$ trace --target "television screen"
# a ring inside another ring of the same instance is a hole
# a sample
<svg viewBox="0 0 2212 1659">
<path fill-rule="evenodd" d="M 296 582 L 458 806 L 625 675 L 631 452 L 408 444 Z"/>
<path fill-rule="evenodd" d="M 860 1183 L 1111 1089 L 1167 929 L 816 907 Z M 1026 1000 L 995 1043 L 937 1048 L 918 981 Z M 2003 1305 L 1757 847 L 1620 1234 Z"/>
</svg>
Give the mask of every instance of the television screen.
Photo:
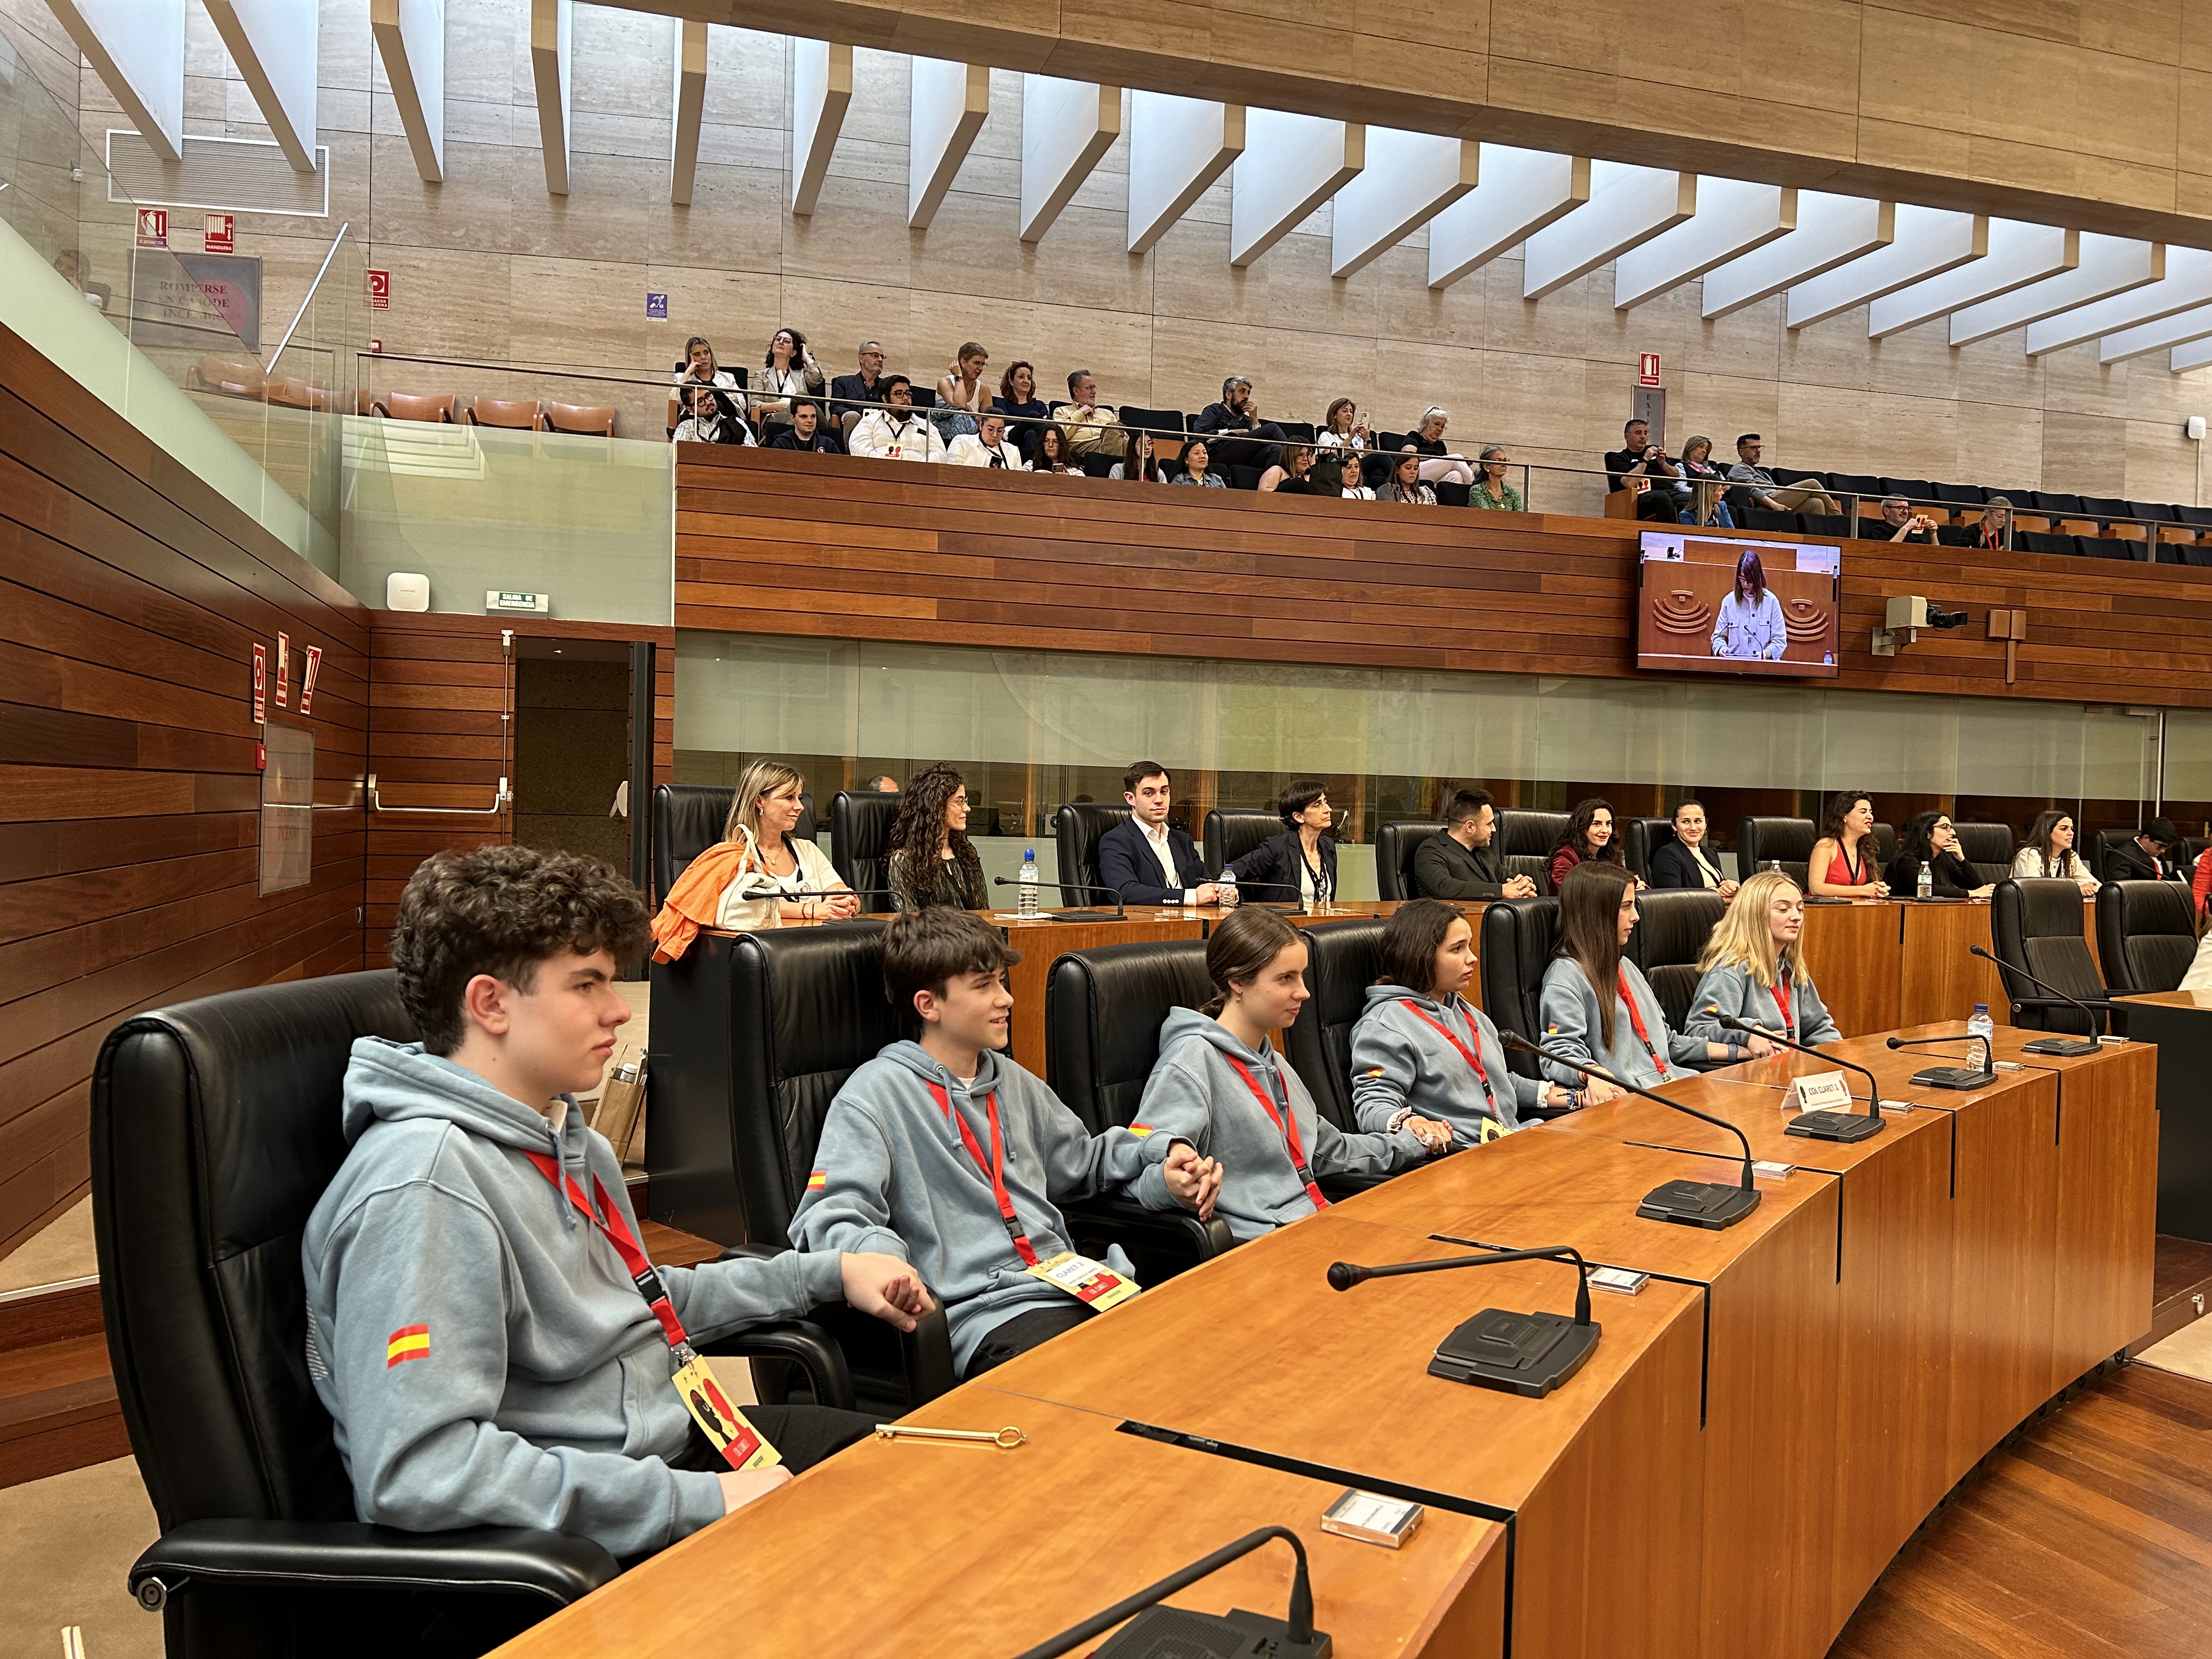
<svg viewBox="0 0 2212 1659">
<path fill-rule="evenodd" d="M 1839 549 L 1832 544 L 1802 544 L 1688 530 L 1641 532 L 1638 611 L 1638 665 L 1642 668 L 1798 678 L 1836 677 L 1839 623 Z"/>
</svg>

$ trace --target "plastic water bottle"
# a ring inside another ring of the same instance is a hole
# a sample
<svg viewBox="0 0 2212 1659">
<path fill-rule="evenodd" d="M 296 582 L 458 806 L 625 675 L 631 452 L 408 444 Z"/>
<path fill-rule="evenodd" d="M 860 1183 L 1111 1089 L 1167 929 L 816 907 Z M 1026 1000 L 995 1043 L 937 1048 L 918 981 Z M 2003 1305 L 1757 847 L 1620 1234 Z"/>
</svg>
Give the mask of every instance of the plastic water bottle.
<svg viewBox="0 0 2212 1659">
<path fill-rule="evenodd" d="M 1974 1006 L 1973 1013 L 1966 1024 L 1969 1036 L 1988 1039 L 1993 1037 L 1994 1024 L 1990 1015 L 1988 1005 L 1978 1003 Z"/>
<path fill-rule="evenodd" d="M 1040 912 L 1039 895 L 1040 881 L 1034 848 L 1024 850 L 1024 861 L 1018 877 L 1018 915 L 1025 918 L 1036 917 Z"/>
<path fill-rule="evenodd" d="M 1929 899 L 1932 894 L 1932 871 L 1930 862 L 1923 860 L 1919 865 L 1917 884 L 1917 896 L 1921 899 Z"/>
<path fill-rule="evenodd" d="M 1218 890 L 1217 902 L 1224 908 L 1234 908 L 1240 900 L 1237 876 L 1232 866 L 1225 865 L 1217 882 Z"/>
</svg>

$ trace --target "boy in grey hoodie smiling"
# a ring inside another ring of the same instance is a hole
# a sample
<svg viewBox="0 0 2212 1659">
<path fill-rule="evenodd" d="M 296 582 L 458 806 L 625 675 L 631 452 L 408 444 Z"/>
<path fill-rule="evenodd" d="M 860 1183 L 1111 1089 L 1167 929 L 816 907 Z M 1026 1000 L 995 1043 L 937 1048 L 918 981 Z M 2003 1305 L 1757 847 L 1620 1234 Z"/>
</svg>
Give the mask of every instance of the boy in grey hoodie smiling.
<svg viewBox="0 0 2212 1659">
<path fill-rule="evenodd" d="M 873 1427 L 868 1417 L 811 1406 L 744 1408 L 782 1463 L 741 1469 L 695 1423 L 674 1383 L 689 1345 L 837 1298 L 908 1330 L 931 1304 L 908 1263 L 882 1255 L 783 1256 L 655 1270 L 645 1261 L 617 1154 L 582 1119 L 573 1094 L 597 1085 L 628 1008 L 612 988 L 618 957 L 643 948 L 647 912 L 635 892 L 597 860 L 503 845 L 434 855 L 404 891 L 392 945 L 402 995 L 423 1041 L 356 1040 L 343 1091 L 348 1158 L 313 1212 L 301 1244 L 309 1317 L 307 1370 L 334 1425 L 362 1519 L 416 1531 L 499 1524 L 568 1531 L 592 1537 L 619 1558 L 653 1552 L 761 1495 Z M 730 1427 L 727 1398 L 702 1380 L 703 1419 Z"/>
<path fill-rule="evenodd" d="M 972 1378 L 1085 1321 L 1122 1295 L 1109 1280 L 1132 1269 L 1117 1247 L 1102 1265 L 1073 1255 L 1059 1203 L 1130 1185 L 1151 1160 L 1159 1207 L 1184 1206 L 1210 1216 L 1220 1170 L 1188 1144 L 1117 1127 L 1095 1136 L 1039 1079 L 1003 1055 L 1013 1002 L 1003 974 L 1020 958 L 997 931 L 967 912 L 940 907 L 895 916 L 884 933 L 884 981 L 892 1004 L 920 1018 L 920 1040 L 896 1042 L 850 1075 L 827 1114 L 806 1191 L 790 1228 L 802 1251 L 881 1250 L 908 1258 L 945 1304 L 956 1371 Z"/>
</svg>

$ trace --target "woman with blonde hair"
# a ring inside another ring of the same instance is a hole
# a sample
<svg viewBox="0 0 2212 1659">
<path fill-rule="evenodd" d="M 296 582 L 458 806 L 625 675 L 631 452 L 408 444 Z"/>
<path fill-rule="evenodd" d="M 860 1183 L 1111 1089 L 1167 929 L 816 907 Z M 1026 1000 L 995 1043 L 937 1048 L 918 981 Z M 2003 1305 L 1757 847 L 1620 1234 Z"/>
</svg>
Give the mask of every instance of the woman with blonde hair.
<svg viewBox="0 0 2212 1659">
<path fill-rule="evenodd" d="M 724 829 L 722 847 L 738 854 L 717 903 L 716 925 L 739 931 L 751 931 L 790 921 L 844 919 L 858 915 L 860 904 L 816 844 L 793 833 L 803 808 L 804 777 L 796 769 L 766 757 L 750 762 L 740 775 Z"/>
<path fill-rule="evenodd" d="M 1747 1037 L 1718 1024 L 1719 1015 L 1734 1017 L 1763 1031 L 1815 1045 L 1843 1040 L 1801 960 L 1805 896 L 1788 875 L 1770 870 L 1748 877 L 1714 930 L 1699 959 L 1701 975 L 1686 1021 L 1688 1034 L 1708 1042 L 1744 1044 Z M 1760 1039 L 1749 1039 L 1754 1052 L 1765 1046 Z"/>
</svg>

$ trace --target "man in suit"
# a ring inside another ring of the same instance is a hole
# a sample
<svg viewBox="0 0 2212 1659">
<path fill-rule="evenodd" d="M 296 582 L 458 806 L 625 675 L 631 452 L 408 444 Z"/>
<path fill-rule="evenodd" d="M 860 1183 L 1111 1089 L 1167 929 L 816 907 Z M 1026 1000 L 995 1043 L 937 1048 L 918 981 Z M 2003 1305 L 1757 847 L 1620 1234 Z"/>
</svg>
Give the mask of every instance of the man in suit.
<svg viewBox="0 0 2212 1659">
<path fill-rule="evenodd" d="M 834 377 L 830 383 L 830 396 L 833 422 L 847 439 L 869 405 L 882 402 L 880 385 L 887 356 L 881 343 L 871 339 L 860 345 L 857 374 Z"/>
<path fill-rule="evenodd" d="M 1206 880 L 1204 864 L 1187 830 L 1167 823 L 1172 787 L 1170 775 L 1158 762 L 1140 760 L 1126 769 L 1124 799 L 1133 816 L 1102 836 L 1097 849 L 1100 884 L 1117 892 L 1125 904 L 1202 906 L 1219 902 L 1218 884 Z"/>
<path fill-rule="evenodd" d="M 2132 841 L 2112 848 L 2106 857 L 2103 877 L 2106 881 L 2182 879 L 2182 871 L 2172 855 L 2174 849 L 2185 844 L 2180 833 L 2170 819 L 2160 817 L 2151 819 Z"/>
<path fill-rule="evenodd" d="M 1496 816 L 1492 795 L 1480 788 L 1457 791 L 1447 809 L 1445 831 L 1425 839 L 1414 854 L 1413 873 L 1419 896 L 1446 900 L 1467 900 L 1533 897 L 1538 894 L 1534 881 L 1526 875 L 1507 876 L 1493 845 Z"/>
</svg>

